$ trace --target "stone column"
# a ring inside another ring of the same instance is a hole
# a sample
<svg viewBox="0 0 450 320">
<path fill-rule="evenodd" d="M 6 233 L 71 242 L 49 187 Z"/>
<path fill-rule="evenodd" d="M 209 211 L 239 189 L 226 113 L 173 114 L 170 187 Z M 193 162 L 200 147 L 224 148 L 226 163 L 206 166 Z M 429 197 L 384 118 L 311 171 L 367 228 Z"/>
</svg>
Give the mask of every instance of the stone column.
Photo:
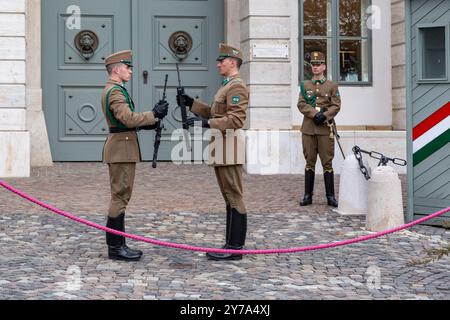
<svg viewBox="0 0 450 320">
<path fill-rule="evenodd" d="M 26 34 L 27 47 L 26 62 L 26 96 L 27 116 L 26 129 L 30 132 L 31 146 L 31 167 L 52 166 L 52 160 L 49 142 L 45 120 L 42 105 L 41 63 L 41 0 L 28 0 L 26 10 L 26 21 L 27 25 Z"/>
<path fill-rule="evenodd" d="M 26 42 L 25 38 L 26 34 L 26 20 L 25 16 L 26 8 L 26 0 L 20 0 L 12 1 L 8 0 L 0 0 L 0 79 L 0 177 L 27 177 L 30 173 L 30 135 L 26 128 Z"/>
<path fill-rule="evenodd" d="M 392 27 L 391 31 L 392 37 L 392 82 L 393 114 L 392 124 L 394 130 L 406 130 L 406 68 L 405 19 L 405 0 L 391 0 L 391 21 Z"/>
<path fill-rule="evenodd" d="M 258 174 L 288 173 L 293 162 L 290 158 L 291 151 L 290 140 L 292 125 L 292 114 L 293 96 L 298 84 L 296 77 L 297 73 L 298 38 L 293 33 L 297 34 L 297 27 L 293 27 L 293 23 L 297 24 L 297 2 L 290 0 L 242 0 L 240 4 L 240 46 L 243 52 L 245 61 L 241 73 L 250 88 L 249 118 L 247 122 L 247 172 Z"/>
<path fill-rule="evenodd" d="M 230 45 L 236 47 L 240 47 L 241 43 L 240 42 L 240 0 L 225 0 L 224 5 L 224 20 L 225 42 Z"/>
</svg>

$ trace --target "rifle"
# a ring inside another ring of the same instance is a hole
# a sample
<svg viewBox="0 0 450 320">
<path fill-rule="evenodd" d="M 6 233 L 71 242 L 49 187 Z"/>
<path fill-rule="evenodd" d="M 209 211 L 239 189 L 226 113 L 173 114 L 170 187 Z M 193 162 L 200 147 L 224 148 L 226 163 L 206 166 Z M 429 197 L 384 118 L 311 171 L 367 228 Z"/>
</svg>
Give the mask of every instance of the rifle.
<svg viewBox="0 0 450 320">
<path fill-rule="evenodd" d="M 161 141 L 162 131 L 164 128 L 163 120 L 161 119 L 160 119 L 156 127 L 155 132 L 154 151 L 153 156 L 152 167 L 155 168 L 157 167 L 157 161 L 159 148 Z M 166 94 L 168 78 L 168 74 L 166 74 L 165 78 L 165 82 L 162 101 L 166 101 Z"/>
<path fill-rule="evenodd" d="M 187 123 L 187 113 L 186 106 L 183 99 L 178 99 L 180 100 L 180 104 L 179 106 L 181 110 L 183 133 L 185 137 L 187 150 L 190 151 L 191 149 L 189 132 L 188 134 L 189 127 Z M 180 72 L 178 63 L 176 63 L 176 66 L 178 78 L 178 82 L 179 86 L 177 88 L 177 96 L 180 96 L 185 94 L 185 90 L 181 83 Z"/>
</svg>

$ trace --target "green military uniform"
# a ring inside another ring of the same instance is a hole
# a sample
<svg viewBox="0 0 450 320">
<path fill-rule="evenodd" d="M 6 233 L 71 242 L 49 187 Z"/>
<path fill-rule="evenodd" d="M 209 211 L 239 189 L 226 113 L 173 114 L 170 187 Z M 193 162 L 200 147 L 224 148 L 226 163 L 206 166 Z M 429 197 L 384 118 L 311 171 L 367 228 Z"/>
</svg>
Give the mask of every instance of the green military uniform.
<svg viewBox="0 0 450 320">
<path fill-rule="evenodd" d="M 124 232 L 124 225 L 125 211 L 132 194 L 135 175 L 136 163 L 141 161 L 141 157 L 136 128 L 155 124 L 155 117 L 153 112 L 136 113 L 133 101 L 124 85 L 125 84 L 109 79 L 102 93 L 101 101 L 104 113 L 110 132 L 103 149 L 103 161 L 108 164 L 110 181 L 111 197 L 109 206 L 107 227 Z M 137 260 L 142 255 L 142 251 L 129 249 L 125 244 L 125 238 L 107 233 L 107 243 L 109 247 L 109 254 L 110 258 L 125 260 Z M 132 52 L 128 50 L 113 54 L 106 59 L 106 65 L 121 63 L 131 66 Z"/>
<path fill-rule="evenodd" d="M 241 76 L 237 74 L 224 80 L 221 87 L 216 94 L 212 106 L 194 99 L 191 111 L 204 118 L 209 119 L 208 123 L 211 129 L 211 136 L 209 165 L 214 167 L 216 178 L 227 207 L 227 217 L 226 244 L 223 248 L 231 248 L 238 249 L 244 246 L 246 231 L 246 215 L 247 211 L 243 199 L 243 186 L 242 182 L 243 166 L 245 162 L 245 134 L 242 129 L 246 120 L 249 97 L 249 91 Z M 221 43 L 219 47 L 220 55 L 218 61 L 228 58 L 234 58 L 242 60 L 242 54 L 240 50 Z M 241 259 L 242 255 L 228 255 L 208 254 L 208 257 L 216 260 Z"/>
<path fill-rule="evenodd" d="M 325 175 L 325 179 L 328 179 L 329 174 L 333 174 L 333 167 L 332 163 L 334 156 L 335 141 L 332 126 L 335 126 L 334 118 L 340 110 L 341 104 L 341 98 L 337 84 L 324 78 L 317 80 L 309 80 L 301 83 L 298 105 L 298 109 L 304 116 L 302 127 L 302 139 L 303 151 L 306 162 L 305 175 L 305 180 L 314 173 L 318 154 L 322 164 Z M 313 52 L 311 63 L 325 63 L 325 59 L 323 54 L 318 52 Z M 314 117 L 321 112 L 326 119 L 323 124 L 315 124 Z M 326 194 L 334 197 L 334 190 L 329 189 Z M 312 177 L 312 186 L 315 180 Z"/>
</svg>

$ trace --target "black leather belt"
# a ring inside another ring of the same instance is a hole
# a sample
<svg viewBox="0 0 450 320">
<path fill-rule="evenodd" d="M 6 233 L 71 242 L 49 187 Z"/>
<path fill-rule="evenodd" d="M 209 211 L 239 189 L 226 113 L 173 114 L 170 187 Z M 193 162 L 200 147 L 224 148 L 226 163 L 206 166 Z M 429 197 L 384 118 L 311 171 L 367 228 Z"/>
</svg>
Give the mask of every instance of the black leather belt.
<svg viewBox="0 0 450 320">
<path fill-rule="evenodd" d="M 131 132 L 136 132 L 136 128 L 128 129 L 130 128 L 124 128 L 112 127 L 114 128 L 109 128 L 109 132 L 112 134 L 116 133 Z"/>
</svg>

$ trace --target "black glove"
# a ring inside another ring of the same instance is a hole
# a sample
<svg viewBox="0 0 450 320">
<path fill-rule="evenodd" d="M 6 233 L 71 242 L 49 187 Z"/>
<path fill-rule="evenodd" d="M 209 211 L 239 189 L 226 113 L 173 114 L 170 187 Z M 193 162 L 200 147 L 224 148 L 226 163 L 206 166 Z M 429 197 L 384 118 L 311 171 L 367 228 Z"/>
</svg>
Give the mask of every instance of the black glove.
<svg viewBox="0 0 450 320">
<path fill-rule="evenodd" d="M 183 100 L 185 106 L 192 108 L 192 106 L 194 101 L 195 100 L 186 94 L 181 94 L 183 95 L 178 95 L 176 96 L 177 102 L 178 105 L 181 106 Z"/>
<path fill-rule="evenodd" d="M 153 110 L 152 110 L 156 118 L 160 119 L 160 120 L 164 119 L 164 118 L 166 115 L 167 117 L 169 104 L 164 100 L 160 100 L 155 106 Z"/>
<path fill-rule="evenodd" d="M 325 122 L 327 118 L 326 117 L 322 112 L 318 112 L 314 117 L 313 120 L 316 125 L 320 125 L 324 123 Z"/>
<path fill-rule="evenodd" d="M 200 117 L 191 117 L 187 119 L 187 125 L 190 126 L 194 126 L 196 122 L 201 122 L 201 127 L 206 128 L 210 128 L 210 125 L 208 124 L 208 120 Z"/>
</svg>

